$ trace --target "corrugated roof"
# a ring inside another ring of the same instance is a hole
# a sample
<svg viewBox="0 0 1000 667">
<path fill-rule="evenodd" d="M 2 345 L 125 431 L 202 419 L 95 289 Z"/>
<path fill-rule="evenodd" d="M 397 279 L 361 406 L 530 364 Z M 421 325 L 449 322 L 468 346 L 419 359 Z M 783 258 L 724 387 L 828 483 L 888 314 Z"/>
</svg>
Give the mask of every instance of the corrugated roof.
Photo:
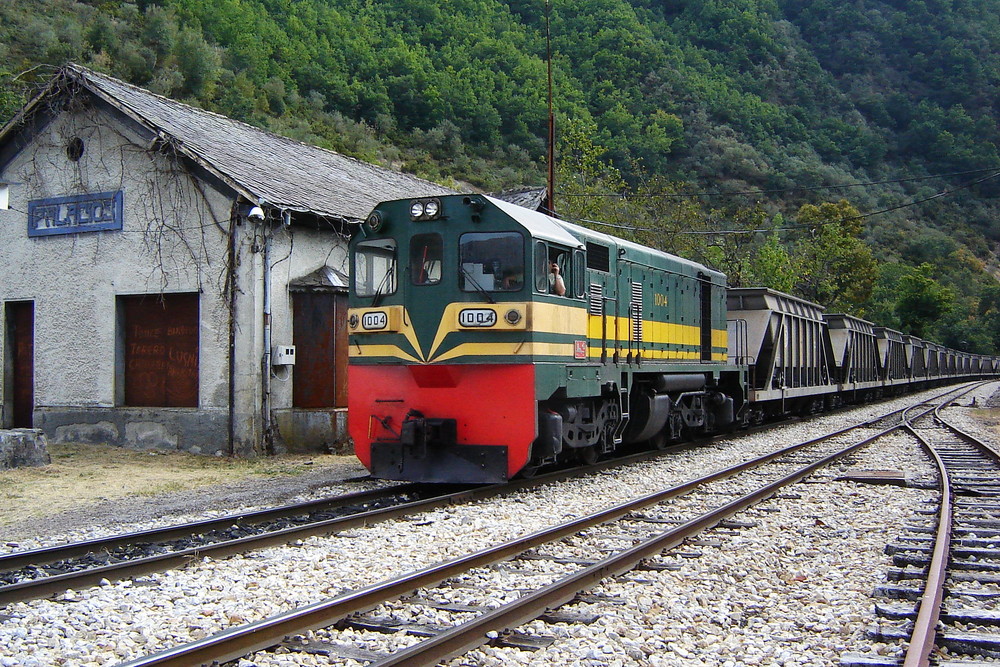
<svg viewBox="0 0 1000 667">
<path fill-rule="evenodd" d="M 508 190 L 489 195 L 496 199 L 509 202 L 532 210 L 539 210 L 547 194 L 547 187 L 527 187 L 513 190 Z"/>
<path fill-rule="evenodd" d="M 309 274 L 288 283 L 289 290 L 294 292 L 301 291 L 346 291 L 349 283 L 348 275 L 329 266 L 323 266 Z"/>
<path fill-rule="evenodd" d="M 85 88 L 162 135 L 170 144 L 214 173 L 251 200 L 262 198 L 271 206 L 355 221 L 364 219 L 378 202 L 419 196 L 451 194 L 455 191 L 422 179 L 345 156 L 335 152 L 292 140 L 232 119 L 179 102 L 78 65 L 69 64 L 58 75 L 76 80 Z M 49 86 L 49 94 L 57 88 Z"/>
</svg>

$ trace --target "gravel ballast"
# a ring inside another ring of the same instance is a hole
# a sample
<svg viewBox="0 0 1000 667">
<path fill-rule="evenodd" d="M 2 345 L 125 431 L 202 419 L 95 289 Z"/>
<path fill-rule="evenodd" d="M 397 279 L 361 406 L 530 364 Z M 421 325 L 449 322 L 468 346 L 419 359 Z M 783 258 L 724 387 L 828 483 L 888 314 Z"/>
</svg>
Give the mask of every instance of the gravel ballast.
<svg viewBox="0 0 1000 667">
<path fill-rule="evenodd" d="M 897 469 L 919 478 L 929 478 L 929 467 L 911 440 L 900 435 L 794 487 L 797 498 L 774 499 L 737 517 L 754 525 L 715 536 L 721 546 L 698 546 L 698 558 L 676 558 L 680 570 L 636 573 L 604 582 L 595 593 L 615 597 L 615 602 L 572 606 L 601 615 L 593 625 L 531 623 L 521 630 L 558 637 L 554 645 L 537 652 L 485 647 L 452 664 L 731 665 L 836 665 L 842 652 L 894 653 L 899 647 L 867 643 L 863 632 L 873 620 L 871 590 L 883 579 L 890 560 L 882 551 L 934 492 L 834 480 L 848 469 Z M 177 570 L 60 595 L 60 599 L 16 603 L 0 610 L 0 665 L 109 665 L 189 641 L 489 546 L 741 461 L 775 446 L 811 438 L 834 424 L 853 422 L 889 411 L 891 402 L 679 453 L 660 460 L 495 499 L 428 512 L 414 520 L 395 521 L 216 561 L 208 559 Z M 103 520 L 59 534 L 55 523 L 33 546 L 118 532 L 127 527 L 118 521 Z M 243 665 L 329 664 L 326 658 L 296 653 L 255 657 Z M 129 531 L 159 524 L 122 509 Z M 309 488 L 303 495 L 358 490 L 357 483 Z M 964 416 L 966 430 L 993 435 L 980 421 Z M 982 406 L 996 387 L 977 391 L 977 403 Z M 201 501 L 218 513 L 213 500 L 203 494 Z M 950 416 L 969 412 L 962 408 L 949 410 Z M 267 491 L 252 504 L 266 504 Z M 203 516 L 190 511 L 185 520 Z M 163 524 L 179 521 L 171 514 Z"/>
</svg>

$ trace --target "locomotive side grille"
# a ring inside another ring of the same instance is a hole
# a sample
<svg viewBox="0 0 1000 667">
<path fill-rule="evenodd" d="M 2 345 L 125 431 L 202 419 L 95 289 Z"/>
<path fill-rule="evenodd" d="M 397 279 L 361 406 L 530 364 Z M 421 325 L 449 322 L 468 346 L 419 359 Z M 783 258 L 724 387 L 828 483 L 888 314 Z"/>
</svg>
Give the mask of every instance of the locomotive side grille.
<svg viewBox="0 0 1000 667">
<path fill-rule="evenodd" d="M 610 272 L 610 247 L 594 243 L 588 241 L 586 244 L 586 256 L 587 268 L 604 272 Z"/>
<path fill-rule="evenodd" d="M 599 284 L 591 283 L 589 289 L 589 315 L 602 316 L 604 311 L 603 285 Z"/>
<path fill-rule="evenodd" d="M 643 324 L 643 283 L 631 282 L 631 292 L 630 309 L 632 316 L 633 341 L 642 342 Z"/>
</svg>

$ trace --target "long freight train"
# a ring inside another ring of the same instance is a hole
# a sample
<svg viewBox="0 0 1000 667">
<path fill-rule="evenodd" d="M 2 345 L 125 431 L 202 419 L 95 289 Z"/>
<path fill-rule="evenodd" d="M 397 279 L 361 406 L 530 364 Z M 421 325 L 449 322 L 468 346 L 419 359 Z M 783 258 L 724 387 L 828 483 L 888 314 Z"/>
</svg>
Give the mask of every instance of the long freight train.
<svg viewBox="0 0 1000 667">
<path fill-rule="evenodd" d="M 378 205 L 352 241 L 349 334 L 349 426 L 358 458 L 376 477 L 398 480 L 476 483 L 500 482 L 562 460 L 592 461 L 625 445 L 640 443 L 656 446 L 786 414 L 816 412 L 845 402 L 1000 372 L 998 358 L 960 353 L 847 315 L 825 315 L 821 306 L 768 289 L 727 289 L 725 276 L 696 263 L 483 195 L 453 195 L 387 202 Z"/>
</svg>

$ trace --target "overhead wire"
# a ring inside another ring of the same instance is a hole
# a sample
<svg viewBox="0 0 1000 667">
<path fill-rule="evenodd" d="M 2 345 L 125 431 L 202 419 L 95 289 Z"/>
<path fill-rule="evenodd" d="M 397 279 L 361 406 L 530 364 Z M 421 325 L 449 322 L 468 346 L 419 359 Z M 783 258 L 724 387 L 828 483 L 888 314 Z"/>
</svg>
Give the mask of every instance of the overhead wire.
<svg viewBox="0 0 1000 667">
<path fill-rule="evenodd" d="M 924 203 L 982 183 L 1000 176 L 1000 170 L 991 174 L 948 190 L 941 191 L 931 196 L 894 206 L 853 216 L 815 223 L 791 225 L 780 227 L 749 229 L 719 230 L 690 230 L 673 232 L 678 235 L 731 235 L 765 233 L 780 231 L 792 231 L 812 228 L 868 218 Z M 629 225 L 623 225 L 582 218 L 571 218 L 570 222 L 577 222 L 630 231 L 644 231 L 655 232 L 664 230 L 655 228 Z M 956 174 L 980 173 L 984 170 L 973 170 L 966 172 L 956 172 Z"/>
<path fill-rule="evenodd" d="M 875 185 L 895 184 L 940 178 L 944 178 L 998 170 L 1000 166 L 993 166 L 978 169 L 955 172 L 873 181 L 834 185 L 801 186 L 797 187 L 777 189 L 768 189 L 726 192 L 717 191 L 713 192 L 650 192 L 572 193 L 558 192 L 561 197 L 595 198 L 653 198 L 657 197 L 672 198 L 697 197 L 718 197 L 775 194 L 782 194 L 796 192 L 845 189 Z"/>
</svg>

